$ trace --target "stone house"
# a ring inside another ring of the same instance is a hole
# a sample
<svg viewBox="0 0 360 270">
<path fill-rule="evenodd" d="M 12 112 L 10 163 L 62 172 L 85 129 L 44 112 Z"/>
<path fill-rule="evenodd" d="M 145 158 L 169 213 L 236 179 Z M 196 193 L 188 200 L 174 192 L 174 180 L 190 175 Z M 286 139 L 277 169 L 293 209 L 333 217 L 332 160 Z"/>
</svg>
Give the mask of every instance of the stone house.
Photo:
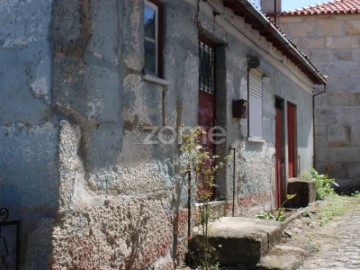
<svg viewBox="0 0 360 270">
<path fill-rule="evenodd" d="M 328 76 L 328 84 L 324 93 L 319 93 L 315 99 L 315 135 L 316 157 L 316 167 L 319 172 L 328 171 L 330 176 L 336 178 L 340 185 L 340 191 L 355 190 L 360 190 L 360 88 L 359 79 L 360 57 L 360 0 L 341 0 L 281 13 L 277 18 L 280 28 L 288 35 L 322 72 Z"/>
<path fill-rule="evenodd" d="M 172 269 L 186 254 L 187 199 L 184 195 L 180 173 L 175 165 L 178 157 L 177 130 L 180 125 L 218 127 L 226 131 L 225 140 L 215 146 L 215 152 L 223 156 L 234 153 L 236 159 L 228 161 L 223 171 L 217 176 L 216 205 L 224 215 L 239 215 L 244 209 L 277 207 L 285 195 L 287 179 L 311 168 L 313 160 L 313 86 L 326 84 L 325 78 L 303 54 L 262 14 L 246 0 L 212 0 L 206 1 L 184 0 L 133 0 L 129 1 L 107 0 L 9 0 L 0 2 L 0 116 L 0 208 L 5 207 L 10 211 L 9 220 L 20 220 L 19 269 Z M 4 234 L 11 254 L 0 254 L 10 266 L 14 265 L 15 240 Z"/>
</svg>

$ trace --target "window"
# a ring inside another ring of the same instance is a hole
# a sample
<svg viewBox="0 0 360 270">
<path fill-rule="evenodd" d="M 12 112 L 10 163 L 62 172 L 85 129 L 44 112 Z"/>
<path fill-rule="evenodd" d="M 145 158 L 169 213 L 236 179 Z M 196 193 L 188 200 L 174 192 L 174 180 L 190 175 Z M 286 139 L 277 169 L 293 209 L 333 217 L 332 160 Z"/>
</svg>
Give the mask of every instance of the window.
<svg viewBox="0 0 360 270">
<path fill-rule="evenodd" d="M 200 38 L 199 45 L 200 68 L 199 75 L 199 89 L 209 94 L 214 95 L 215 93 L 215 53 L 214 44 L 202 37 L 202 41 Z"/>
<path fill-rule="evenodd" d="M 263 138 L 263 106 L 262 102 L 263 98 L 263 74 L 260 70 L 256 69 L 250 69 L 249 72 L 249 128 L 248 133 L 249 137 L 259 138 Z"/>
<path fill-rule="evenodd" d="M 144 49 L 145 57 L 144 72 L 147 74 L 154 75 L 160 77 L 162 76 L 162 68 L 161 64 L 162 57 L 161 52 L 162 48 L 161 39 L 161 35 L 162 11 L 160 3 L 156 0 L 145 1 L 144 12 Z"/>
</svg>

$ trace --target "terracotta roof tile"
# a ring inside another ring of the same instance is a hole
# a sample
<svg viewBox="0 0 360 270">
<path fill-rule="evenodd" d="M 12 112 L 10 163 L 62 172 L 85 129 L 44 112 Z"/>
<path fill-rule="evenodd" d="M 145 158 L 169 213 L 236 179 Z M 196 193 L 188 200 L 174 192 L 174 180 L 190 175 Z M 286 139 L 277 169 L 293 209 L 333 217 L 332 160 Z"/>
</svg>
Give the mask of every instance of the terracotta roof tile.
<svg viewBox="0 0 360 270">
<path fill-rule="evenodd" d="M 345 14 L 360 14 L 360 0 L 338 0 L 334 1 L 315 5 L 281 13 L 281 16 L 299 16 L 322 15 Z"/>
</svg>

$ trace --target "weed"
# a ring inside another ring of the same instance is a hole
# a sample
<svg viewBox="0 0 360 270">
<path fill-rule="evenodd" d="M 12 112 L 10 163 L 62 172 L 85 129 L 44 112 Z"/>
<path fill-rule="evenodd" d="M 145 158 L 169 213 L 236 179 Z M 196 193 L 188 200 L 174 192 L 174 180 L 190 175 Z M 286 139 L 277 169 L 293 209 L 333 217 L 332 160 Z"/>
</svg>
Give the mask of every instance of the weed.
<svg viewBox="0 0 360 270">
<path fill-rule="evenodd" d="M 287 197 L 283 202 L 281 205 L 278 210 L 272 211 L 271 212 L 261 211 L 260 214 L 256 215 L 257 218 L 267 220 L 283 221 L 286 220 L 285 210 L 284 206 L 289 200 L 293 199 L 296 195 L 297 194 L 289 194 L 285 197 Z"/>
<path fill-rule="evenodd" d="M 338 186 L 334 179 L 332 178 L 328 178 L 327 174 L 319 174 L 315 169 L 311 169 L 309 174 L 305 174 L 301 175 L 301 178 L 306 180 L 310 180 L 314 181 L 316 189 L 316 199 L 318 200 L 322 200 L 327 196 L 335 193 L 334 190 L 334 186 Z"/>
<path fill-rule="evenodd" d="M 335 194 L 330 194 L 332 195 L 328 195 L 328 199 L 323 206 L 319 212 L 318 215 L 320 219 L 319 226 L 321 227 L 328 223 L 330 221 L 335 217 L 337 217 L 345 215 L 349 210 L 351 206 L 347 203 L 349 197 L 347 196 L 342 196 Z"/>
</svg>

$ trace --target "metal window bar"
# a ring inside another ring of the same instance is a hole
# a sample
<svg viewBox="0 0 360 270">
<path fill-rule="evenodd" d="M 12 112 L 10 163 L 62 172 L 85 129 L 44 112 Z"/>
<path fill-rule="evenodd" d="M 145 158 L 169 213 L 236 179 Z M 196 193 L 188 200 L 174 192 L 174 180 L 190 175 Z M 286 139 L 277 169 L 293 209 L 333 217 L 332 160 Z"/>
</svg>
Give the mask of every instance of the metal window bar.
<svg viewBox="0 0 360 270">
<path fill-rule="evenodd" d="M 216 94 L 215 93 L 215 52 L 214 48 L 211 47 L 205 43 L 201 41 L 199 41 L 199 49 L 200 63 L 199 82 L 199 86 L 200 90 L 212 95 Z"/>
</svg>

